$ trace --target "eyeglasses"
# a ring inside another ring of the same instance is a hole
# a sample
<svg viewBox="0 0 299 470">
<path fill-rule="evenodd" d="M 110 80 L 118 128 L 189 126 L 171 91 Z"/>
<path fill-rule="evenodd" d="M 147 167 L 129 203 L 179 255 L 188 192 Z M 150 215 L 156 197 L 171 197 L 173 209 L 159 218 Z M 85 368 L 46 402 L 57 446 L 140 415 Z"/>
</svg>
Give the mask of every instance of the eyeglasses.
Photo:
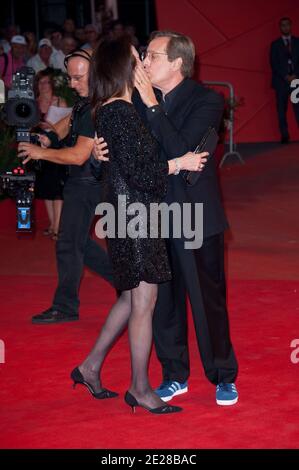
<svg viewBox="0 0 299 470">
<path fill-rule="evenodd" d="M 140 56 L 142 61 L 146 59 L 147 58 L 149 58 L 149 60 L 155 60 L 157 56 L 161 55 L 165 55 L 167 56 L 168 54 L 163 52 L 159 52 L 148 50 L 141 52 L 141 56 Z"/>
<path fill-rule="evenodd" d="M 68 74 L 67 79 L 69 81 L 74 80 L 74 81 L 78 82 L 89 72 L 85 72 L 87 73 L 81 75 L 75 76 L 69 76 Z"/>
</svg>

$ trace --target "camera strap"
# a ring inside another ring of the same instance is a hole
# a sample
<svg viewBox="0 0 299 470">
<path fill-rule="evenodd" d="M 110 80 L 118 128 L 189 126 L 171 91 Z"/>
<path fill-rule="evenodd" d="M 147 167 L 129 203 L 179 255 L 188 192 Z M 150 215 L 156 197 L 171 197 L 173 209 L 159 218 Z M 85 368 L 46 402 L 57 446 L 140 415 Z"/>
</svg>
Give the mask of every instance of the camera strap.
<svg viewBox="0 0 299 470">
<path fill-rule="evenodd" d="M 78 136 L 76 126 L 73 125 L 77 122 L 77 121 L 80 114 L 84 111 L 86 107 L 90 105 L 90 101 L 88 97 L 83 97 L 85 98 L 81 98 L 74 104 L 70 120 L 70 126 L 68 135 L 65 138 L 60 141 L 63 145 L 63 146 L 72 147 L 76 144 Z"/>
</svg>

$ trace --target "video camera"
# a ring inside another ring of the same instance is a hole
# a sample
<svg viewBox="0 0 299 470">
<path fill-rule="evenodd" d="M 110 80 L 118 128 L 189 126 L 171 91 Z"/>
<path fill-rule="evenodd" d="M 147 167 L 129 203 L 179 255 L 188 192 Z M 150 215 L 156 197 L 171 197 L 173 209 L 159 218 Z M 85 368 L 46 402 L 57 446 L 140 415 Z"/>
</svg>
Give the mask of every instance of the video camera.
<svg viewBox="0 0 299 470">
<path fill-rule="evenodd" d="M 19 167 L 1 174 L 1 187 L 2 191 L 7 193 L 8 196 L 16 200 L 16 232 L 32 232 L 34 225 L 34 210 L 33 205 L 34 193 L 35 173 L 25 173 L 24 168 Z"/>
<path fill-rule="evenodd" d="M 35 101 L 33 85 L 35 72 L 32 68 L 23 66 L 13 76 L 12 83 L 12 87 L 8 92 L 8 98 L 3 108 L 3 119 L 8 125 L 16 127 L 16 142 L 28 142 L 37 143 L 32 141 L 30 134 L 30 128 L 38 124 L 40 120 L 40 114 L 38 108 L 37 102 Z"/>
<path fill-rule="evenodd" d="M 2 118 L 8 125 L 16 127 L 16 142 L 26 142 L 37 143 L 37 136 L 31 135 L 30 128 L 37 125 L 40 120 L 40 114 L 38 108 L 37 102 L 35 101 L 33 85 L 35 72 L 31 67 L 21 67 L 13 76 L 12 83 L 12 87 L 8 92 L 7 102 L 4 105 L 2 111 Z M 33 208 L 34 190 L 35 174 L 27 171 L 24 167 L 19 166 L 11 171 L 7 171 L 0 174 L 0 184 L 2 191 L 7 193 L 8 196 L 16 199 L 16 228 L 17 232 L 32 232 L 34 224 Z"/>
</svg>

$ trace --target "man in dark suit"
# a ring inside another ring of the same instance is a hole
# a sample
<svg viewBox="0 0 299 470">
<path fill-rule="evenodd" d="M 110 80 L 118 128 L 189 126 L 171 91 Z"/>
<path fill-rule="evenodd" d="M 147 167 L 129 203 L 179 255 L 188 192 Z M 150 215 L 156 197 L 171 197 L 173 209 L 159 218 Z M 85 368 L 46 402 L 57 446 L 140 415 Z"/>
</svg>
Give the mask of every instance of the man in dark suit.
<svg viewBox="0 0 299 470">
<path fill-rule="evenodd" d="M 270 52 L 270 59 L 272 71 L 272 86 L 275 90 L 280 132 L 281 132 L 281 143 L 289 143 L 289 136 L 287 118 L 286 119 L 289 98 L 292 91 L 290 85 L 292 81 L 299 76 L 299 38 L 292 36 L 291 31 L 292 23 L 290 18 L 285 17 L 280 19 L 279 23 L 281 34 L 280 38 L 272 42 Z M 299 126 L 299 103 L 293 103 L 293 107 L 298 126 Z"/>
<path fill-rule="evenodd" d="M 221 202 L 216 170 L 215 160 L 210 157 L 197 183 L 189 188 L 179 174 L 169 177 L 169 187 L 166 202 L 170 204 L 174 202 L 185 203 L 203 203 L 203 243 L 200 249 L 185 249 L 184 239 L 171 238 L 167 241 L 173 276 L 172 281 L 159 286 L 159 292 L 154 317 L 154 341 L 157 354 L 163 370 L 163 382 L 156 391 L 164 401 L 168 401 L 174 396 L 188 391 L 189 359 L 187 339 L 186 293 L 189 296 L 199 349 L 206 376 L 216 387 L 216 402 L 221 405 L 231 405 L 237 402 L 238 395 L 234 382 L 237 375 L 237 363 L 230 338 L 226 300 L 226 287 L 224 269 L 224 231 L 228 225 Z M 138 64 L 136 72 L 136 85 L 142 101 L 141 105 L 135 99 L 135 105 L 159 143 L 161 159 L 168 160 L 194 150 L 210 126 L 218 129 L 223 113 L 224 104 L 221 96 L 192 80 L 195 51 L 191 38 L 177 33 L 160 31 L 152 34 L 143 62 Z M 153 87 L 160 91 L 158 99 Z"/>
</svg>

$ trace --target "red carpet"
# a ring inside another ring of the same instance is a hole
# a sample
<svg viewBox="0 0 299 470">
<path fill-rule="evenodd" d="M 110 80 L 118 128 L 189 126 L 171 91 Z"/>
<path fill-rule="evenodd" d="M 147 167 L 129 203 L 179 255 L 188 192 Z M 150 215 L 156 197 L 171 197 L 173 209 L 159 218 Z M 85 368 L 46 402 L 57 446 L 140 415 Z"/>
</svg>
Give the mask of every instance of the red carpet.
<svg viewBox="0 0 299 470">
<path fill-rule="evenodd" d="M 104 366 L 103 379 L 105 386 L 121 393 L 119 398 L 104 401 L 96 400 L 82 387 L 71 388 L 70 371 L 84 358 L 94 341 L 114 298 L 114 292 L 104 281 L 88 273 L 82 282 L 81 299 L 81 321 L 68 324 L 40 326 L 30 324 L 31 315 L 48 307 L 56 284 L 53 243 L 38 232 L 35 240 L 18 240 L 14 234 L 12 206 L 8 200 L 0 204 L 1 224 L 1 258 L 0 285 L 1 299 L 0 338 L 5 342 L 5 363 L 0 365 L 1 382 L 0 393 L 1 410 L 0 415 L 1 448 L 288 448 L 298 448 L 299 436 L 299 407 L 298 403 L 299 365 L 291 362 L 291 340 L 299 338 L 298 275 L 298 210 L 299 202 L 296 176 L 298 172 L 298 146 L 292 145 L 284 156 L 279 151 L 251 159 L 244 167 L 232 165 L 222 170 L 222 186 L 233 235 L 229 237 L 228 264 L 228 295 L 232 336 L 240 366 L 238 385 L 240 402 L 234 407 L 220 407 L 215 404 L 215 388 L 204 378 L 196 344 L 193 328 L 190 323 L 191 378 L 189 382 L 190 392 L 174 400 L 185 409 L 181 414 L 158 417 L 138 408 L 134 416 L 122 400 L 129 383 L 129 356 L 126 333 L 119 341 L 109 355 Z M 160 381 L 160 368 L 153 352 L 150 369 L 151 381 L 155 387 Z M 43 210 L 38 207 L 39 230 L 46 225 Z"/>
</svg>

